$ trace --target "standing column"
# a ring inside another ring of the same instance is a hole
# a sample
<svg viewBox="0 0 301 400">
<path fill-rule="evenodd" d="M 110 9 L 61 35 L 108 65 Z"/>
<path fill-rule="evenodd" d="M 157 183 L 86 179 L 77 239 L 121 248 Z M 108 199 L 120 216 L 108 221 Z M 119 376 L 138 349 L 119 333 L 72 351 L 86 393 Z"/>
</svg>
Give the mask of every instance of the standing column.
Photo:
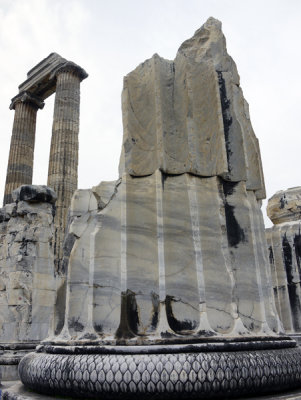
<svg viewBox="0 0 301 400">
<path fill-rule="evenodd" d="M 55 243 L 54 250 L 56 270 L 60 270 L 60 262 L 63 254 L 63 243 L 67 218 L 68 209 L 70 205 L 72 196 L 77 187 L 78 175 L 78 145 L 79 123 L 80 91 L 80 82 L 88 76 L 85 71 L 74 63 L 68 62 L 58 68 L 54 73 L 57 79 L 51 144 L 48 174 L 48 185 L 54 189 L 57 195 L 55 222 Z"/>
<path fill-rule="evenodd" d="M 9 157 L 7 171 L 3 205 L 13 202 L 11 194 L 13 190 L 23 184 L 32 184 L 34 148 L 35 140 L 36 120 L 37 110 L 44 107 L 44 103 L 41 99 L 26 92 L 22 92 L 13 98 L 10 108 L 15 110 L 14 122 L 13 126 Z"/>
</svg>

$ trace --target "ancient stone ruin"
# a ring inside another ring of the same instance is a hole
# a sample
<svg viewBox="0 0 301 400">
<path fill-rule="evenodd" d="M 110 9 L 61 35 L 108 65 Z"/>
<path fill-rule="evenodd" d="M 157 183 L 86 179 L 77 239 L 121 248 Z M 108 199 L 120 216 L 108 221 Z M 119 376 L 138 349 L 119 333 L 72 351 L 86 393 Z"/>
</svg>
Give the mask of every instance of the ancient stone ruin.
<svg viewBox="0 0 301 400">
<path fill-rule="evenodd" d="M 266 229 L 266 234 L 268 243 L 268 247 L 275 301 L 278 313 L 284 328 L 286 332 L 291 334 L 301 343 L 301 241 L 301 187 L 296 187 L 283 191 L 279 191 L 269 200 L 267 210 L 270 218 L 274 224 L 273 228 Z"/>
<path fill-rule="evenodd" d="M 77 65 L 64 59 L 57 54 L 53 53 L 28 72 L 26 81 L 19 86 L 19 94 L 13 98 L 10 106 L 15 112 L 5 188 L 4 206 L 0 211 L 0 345 L 3 354 L 0 358 L 0 380 L 17 379 L 17 366 L 24 353 L 34 349 L 38 343 L 48 335 L 50 321 L 55 321 L 54 313 L 57 295 L 64 287 L 65 272 L 62 265 L 64 236 L 68 209 L 74 192 L 77 188 L 78 150 L 80 83 L 88 74 Z M 51 188 L 44 186 L 31 186 L 32 181 L 37 110 L 44 107 L 44 100 L 55 92 L 54 113 L 48 175 L 48 184 Z"/>
<path fill-rule="evenodd" d="M 66 255 L 68 274 L 66 289 L 57 295 L 56 318 L 49 335 L 34 352 L 27 355 L 20 361 L 19 372 L 23 387 L 22 398 L 34 398 L 31 390 L 44 394 L 89 398 L 134 398 L 185 399 L 232 398 L 295 388 L 301 386 L 301 350 L 292 338 L 285 335 L 275 307 L 261 206 L 265 193 L 259 146 L 251 125 L 247 103 L 243 96 L 235 63 L 228 54 L 220 22 L 211 17 L 192 37 L 181 45 L 173 62 L 154 55 L 125 77 L 122 98 L 124 133 L 118 181 L 103 182 L 89 190 L 77 190 L 72 199 L 66 239 L 70 250 Z M 20 385 L 5 391 L 4 399 L 21 399 Z"/>
<path fill-rule="evenodd" d="M 4 206 L 0 211 L 0 347 L 2 351 L 0 358 L 0 381 L 10 381 L 18 378 L 17 368 L 20 360 L 28 351 L 33 350 L 49 333 L 49 322 L 53 320 L 53 316 L 55 304 L 58 279 L 54 273 L 53 239 L 54 233 L 54 205 L 56 198 L 54 191 L 46 187 L 24 185 L 14 191 L 12 195 L 13 202 Z"/>
<path fill-rule="evenodd" d="M 32 184 L 36 122 L 37 110 L 44 108 L 44 100 L 55 92 L 55 100 L 47 185 L 55 190 L 57 196 L 55 222 L 55 259 L 56 269 L 59 270 L 63 252 L 62 247 L 66 224 L 67 214 L 73 193 L 77 188 L 79 115 L 80 97 L 80 82 L 87 77 L 87 73 L 78 65 L 63 58 L 56 53 L 52 53 L 28 72 L 26 81 L 19 86 L 19 92 L 12 100 L 10 108 L 15 110 L 14 120 L 6 179 L 4 199 L 4 205 L 12 202 L 12 191 L 24 184 Z"/>
</svg>

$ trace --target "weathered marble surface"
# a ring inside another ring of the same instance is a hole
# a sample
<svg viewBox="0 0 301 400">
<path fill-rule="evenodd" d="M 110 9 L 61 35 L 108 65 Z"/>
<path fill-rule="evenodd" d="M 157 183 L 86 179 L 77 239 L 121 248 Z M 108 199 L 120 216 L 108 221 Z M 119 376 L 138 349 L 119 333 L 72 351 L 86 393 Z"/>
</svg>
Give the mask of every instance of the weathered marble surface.
<svg viewBox="0 0 301 400">
<path fill-rule="evenodd" d="M 269 257 L 276 305 L 281 320 L 287 333 L 301 333 L 301 235 L 300 231 L 301 227 L 301 187 L 296 187 L 283 191 L 279 191 L 268 201 L 267 211 L 268 215 L 275 225 L 265 231 L 268 243 Z"/>
<path fill-rule="evenodd" d="M 61 315 L 57 326 L 63 327 L 60 334 L 50 340 L 102 340 L 112 343 L 125 340 L 147 342 L 156 339 L 207 336 L 265 335 L 276 334 L 280 328 L 272 294 L 262 216 L 258 200 L 265 196 L 258 142 L 251 127 L 247 104 L 243 97 L 235 64 L 227 52 L 220 22 L 211 18 L 192 38 L 182 44 L 174 61 L 167 61 L 156 54 L 125 77 L 123 95 L 124 138 L 120 164 L 120 179 L 116 182 L 104 182 L 90 190 L 77 191 L 72 200 L 67 241 L 70 245 L 64 263 L 69 263 L 66 296 L 65 318 Z"/>
<path fill-rule="evenodd" d="M 69 261 L 66 309 L 64 327 L 60 335 L 52 340 L 73 340 L 100 339 L 113 342 L 136 337 L 138 341 L 147 341 L 169 335 L 174 338 L 183 336 L 222 335 L 270 335 L 279 330 L 269 278 L 268 264 L 262 214 L 254 192 L 246 190 L 245 182 L 229 183 L 218 177 L 204 178 L 187 174 L 172 176 L 157 171 L 152 176 L 135 178 L 125 173 L 117 182 L 104 182 L 90 190 L 78 191 L 74 195 L 70 212 L 72 220 L 69 230 L 74 239 Z"/>
<path fill-rule="evenodd" d="M 38 343 L 48 335 L 50 321 L 53 317 L 53 313 L 56 297 L 57 281 L 54 274 L 53 245 L 53 219 L 56 196 L 52 189 L 42 186 L 30 186 L 24 185 L 13 192 L 14 203 L 8 204 L 0 210 L 0 344 L 4 349 L 4 353 L 0 360 L 2 379 L 11 379 L 16 378 L 11 372 L 7 373 L 6 369 L 16 369 L 16 365 L 26 350 L 26 343 L 32 343 L 31 349 L 35 348 L 33 343 Z"/>
<path fill-rule="evenodd" d="M 165 60 L 156 54 L 150 59 L 141 64 L 124 78 L 124 86 L 122 98 L 124 133 L 122 153 L 120 164 L 120 174 L 126 172 L 133 176 L 144 176 L 152 174 L 158 169 L 169 174 L 179 174 L 187 172 L 200 176 L 220 176 L 231 182 L 246 181 L 247 190 L 254 190 L 258 199 L 265 198 L 265 192 L 259 147 L 250 122 L 248 107 L 239 84 L 239 76 L 234 62 L 227 52 L 220 21 L 211 18 L 197 31 L 193 37 L 182 44 L 174 61 Z"/>
</svg>

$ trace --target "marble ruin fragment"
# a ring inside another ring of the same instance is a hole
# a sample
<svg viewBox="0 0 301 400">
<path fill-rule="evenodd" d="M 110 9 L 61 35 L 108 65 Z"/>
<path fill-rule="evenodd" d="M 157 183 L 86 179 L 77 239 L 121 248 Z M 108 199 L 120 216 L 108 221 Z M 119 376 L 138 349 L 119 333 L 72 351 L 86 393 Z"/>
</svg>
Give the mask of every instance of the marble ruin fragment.
<svg viewBox="0 0 301 400">
<path fill-rule="evenodd" d="M 56 196 L 53 190 L 44 186 L 30 186 L 24 185 L 13 192 L 12 197 L 13 202 L 4 206 L 0 211 L 0 346 L 2 353 L 0 357 L 0 380 L 4 381 L 18 379 L 17 366 L 23 355 L 35 348 L 37 344 L 49 334 L 49 321 L 53 319 L 53 312 L 56 299 L 56 281 L 54 273 L 53 238 L 54 232 L 54 222 L 53 213 Z"/>
<path fill-rule="evenodd" d="M 283 191 L 279 191 L 269 200 L 267 209 L 268 215 L 274 224 L 272 228 L 265 229 L 267 238 L 272 281 L 273 285 L 276 307 L 282 323 L 286 332 L 292 334 L 301 343 L 301 241 L 301 187 L 296 187 Z"/>
<path fill-rule="evenodd" d="M 182 44 L 174 61 L 167 61 L 156 54 L 125 77 L 122 98 L 124 130 L 119 179 L 115 182 L 103 182 L 89 190 L 77 190 L 72 198 L 65 260 L 68 265 L 66 294 L 58 309 L 51 334 L 36 350 L 23 358 L 19 367 L 21 380 L 27 388 L 43 393 L 81 397 L 112 398 L 119 396 L 127 398 L 175 398 L 190 399 L 225 398 L 283 390 L 301 385 L 301 351 L 292 338 L 285 336 L 275 308 L 263 220 L 260 205 L 265 193 L 259 146 L 251 125 L 247 103 L 243 96 L 235 63 L 227 53 L 220 21 L 210 18 L 192 37 Z M 16 398 L 13 390 L 4 392 L 8 399 Z"/>
<path fill-rule="evenodd" d="M 44 108 L 44 100 L 55 92 L 55 100 L 47 185 L 55 190 L 57 194 L 55 225 L 55 259 L 56 269 L 59 270 L 63 252 L 63 242 L 65 231 L 67 215 L 72 195 L 77 188 L 78 147 L 80 91 L 80 82 L 88 76 L 84 70 L 73 62 L 68 61 L 55 53 L 51 53 L 48 57 L 43 60 L 28 72 L 26 81 L 19 86 L 19 92 L 12 100 L 10 108 L 15 110 L 14 122 L 11 141 L 4 196 L 4 205 L 12 202 L 12 191 L 24 184 L 31 185 L 32 181 L 36 122 L 37 110 Z"/>
</svg>

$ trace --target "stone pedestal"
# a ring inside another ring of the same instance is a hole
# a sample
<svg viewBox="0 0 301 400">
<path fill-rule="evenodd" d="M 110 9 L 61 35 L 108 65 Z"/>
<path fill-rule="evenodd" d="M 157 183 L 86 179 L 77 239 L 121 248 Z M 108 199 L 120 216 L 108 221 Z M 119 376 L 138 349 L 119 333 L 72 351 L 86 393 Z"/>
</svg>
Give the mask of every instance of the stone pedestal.
<svg viewBox="0 0 301 400">
<path fill-rule="evenodd" d="M 124 138 L 120 166 L 120 178 L 115 182 L 103 182 L 90 190 L 76 191 L 72 199 L 70 227 L 67 238 L 71 244 L 63 321 L 55 326 L 51 335 L 32 353 L 23 358 L 19 367 L 20 377 L 25 386 L 40 393 L 88 398 L 126 398 L 190 399 L 229 398 L 279 391 L 301 386 L 301 351 L 294 340 L 284 335 L 274 304 L 263 220 L 260 205 L 265 193 L 258 142 L 252 129 L 247 104 L 243 96 L 236 67 L 226 50 L 220 22 L 211 18 L 190 39 L 182 44 L 174 61 L 164 60 L 156 54 L 125 77 L 123 95 Z"/>
<path fill-rule="evenodd" d="M 301 235 L 300 231 L 301 227 L 301 187 L 296 187 L 283 191 L 278 192 L 268 201 L 267 211 L 268 215 L 274 224 L 274 226 L 266 230 L 266 234 L 268 243 L 269 257 L 273 282 L 274 294 L 276 306 L 285 331 L 296 336 L 301 334 Z"/>
<path fill-rule="evenodd" d="M 32 184 L 33 164 L 37 110 L 44 107 L 43 100 L 23 91 L 13 99 L 10 108 L 15 110 L 14 122 L 13 126 L 9 157 L 6 180 L 3 205 L 13 202 L 11 192 L 23 184 Z"/>
</svg>

